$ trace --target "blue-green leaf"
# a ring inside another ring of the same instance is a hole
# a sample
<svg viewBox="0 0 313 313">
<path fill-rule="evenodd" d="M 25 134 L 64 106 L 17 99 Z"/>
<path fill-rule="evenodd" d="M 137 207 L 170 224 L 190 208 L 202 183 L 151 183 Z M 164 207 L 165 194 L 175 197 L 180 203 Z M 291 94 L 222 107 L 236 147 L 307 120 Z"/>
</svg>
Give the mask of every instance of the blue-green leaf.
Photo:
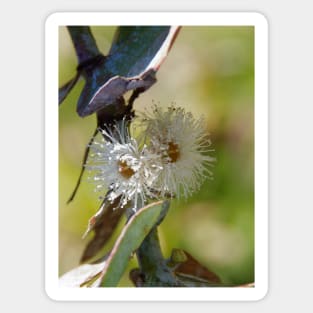
<svg viewBox="0 0 313 313">
<path fill-rule="evenodd" d="M 96 46 L 91 50 L 93 53 L 86 49 L 86 42 L 90 41 L 91 45 L 96 45 L 92 35 L 86 28 L 76 27 L 73 26 L 69 28 L 72 36 L 76 53 L 79 57 L 82 53 L 84 62 L 78 65 L 79 73 L 85 78 L 85 84 L 77 104 L 77 113 L 82 117 L 92 114 L 100 110 L 104 110 L 108 107 L 109 114 L 113 112 L 118 115 L 112 108 L 128 90 L 140 90 L 141 93 L 151 87 L 156 81 L 155 74 L 166 57 L 174 41 L 179 30 L 179 26 L 122 26 L 118 27 L 108 55 L 104 56 L 99 54 Z M 61 103 L 76 82 L 70 85 L 71 88 L 61 88 L 59 97 Z M 91 55 L 90 59 L 86 59 L 86 51 Z M 79 31 L 84 31 L 84 36 L 80 36 Z"/>
<path fill-rule="evenodd" d="M 161 213 L 163 209 L 161 200 L 141 209 L 132 216 L 123 229 L 108 257 L 104 266 L 103 275 L 101 286 L 106 287 L 113 287 L 117 285 L 127 266 L 129 259 L 134 251 L 138 248 L 144 239 L 159 220 Z"/>
</svg>

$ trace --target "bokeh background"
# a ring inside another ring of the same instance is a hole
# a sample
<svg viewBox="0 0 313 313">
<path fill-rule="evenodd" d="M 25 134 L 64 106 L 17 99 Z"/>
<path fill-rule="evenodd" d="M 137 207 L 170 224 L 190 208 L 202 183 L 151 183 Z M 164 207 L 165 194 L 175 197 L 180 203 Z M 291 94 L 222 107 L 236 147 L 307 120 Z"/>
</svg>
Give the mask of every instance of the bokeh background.
<svg viewBox="0 0 313 313">
<path fill-rule="evenodd" d="M 204 27 L 182 27 L 170 52 L 157 74 L 157 83 L 135 101 L 135 110 L 141 110 L 152 105 L 153 100 L 167 107 L 173 101 L 198 117 L 203 115 L 206 119 L 217 161 L 214 167 L 214 180 L 209 180 L 204 183 L 200 191 L 187 200 L 174 200 L 167 216 L 159 228 L 162 249 L 165 257 L 169 258 L 172 248 L 180 248 L 187 251 L 203 264 L 218 274 L 225 284 L 240 284 L 254 281 L 254 27 Z M 94 186 L 87 182 L 85 177 L 74 201 L 68 205 L 66 203 L 77 181 L 85 148 L 96 126 L 95 116 L 80 118 L 76 113 L 76 103 L 84 81 L 80 81 L 62 104 L 59 111 L 59 271 L 60 275 L 77 266 L 84 248 L 90 238 L 82 239 L 89 219 L 98 209 L 100 202 L 93 191 Z M 60 26 L 59 39 L 59 81 L 60 87 L 74 76 L 77 62 L 73 46 L 66 28 Z M 106 54 L 109 50 L 115 27 L 91 27 L 101 52 Z M 133 286 L 128 278 L 128 270 L 137 266 L 136 259 L 132 258 L 119 286 Z M 109 251 L 122 226 L 122 223 L 102 252 Z"/>
</svg>

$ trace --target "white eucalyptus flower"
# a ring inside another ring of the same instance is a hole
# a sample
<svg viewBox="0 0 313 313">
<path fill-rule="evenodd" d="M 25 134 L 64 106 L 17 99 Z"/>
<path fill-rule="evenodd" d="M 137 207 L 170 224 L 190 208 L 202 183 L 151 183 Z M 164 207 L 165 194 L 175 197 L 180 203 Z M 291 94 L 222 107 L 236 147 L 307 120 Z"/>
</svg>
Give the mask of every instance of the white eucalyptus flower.
<svg viewBox="0 0 313 313">
<path fill-rule="evenodd" d="M 152 113 L 145 112 L 141 118 L 145 131 L 146 140 L 149 145 L 151 153 L 161 155 L 161 161 L 163 169 L 159 174 L 154 184 L 154 188 L 160 192 L 162 196 L 169 195 L 180 198 L 182 196 L 187 197 L 199 189 L 205 178 L 212 178 L 212 173 L 209 169 L 215 159 L 207 154 L 212 150 L 209 149 L 210 143 L 203 118 L 195 119 L 191 113 L 186 111 L 182 108 L 178 108 L 171 106 L 166 110 L 154 105 Z"/>
<path fill-rule="evenodd" d="M 136 140 L 130 136 L 125 121 L 121 121 L 110 128 L 101 129 L 102 137 L 100 140 L 95 140 L 90 147 L 90 156 L 85 166 L 89 173 L 89 179 L 96 183 L 96 190 L 103 194 L 108 191 L 107 198 L 110 202 L 121 196 L 118 206 L 122 207 L 131 201 L 133 202 L 133 210 L 135 211 L 146 203 L 147 197 L 152 198 L 156 196 L 151 188 L 157 178 L 159 173 L 162 168 L 159 164 L 159 157 L 149 152 L 145 145 L 141 148 Z"/>
</svg>

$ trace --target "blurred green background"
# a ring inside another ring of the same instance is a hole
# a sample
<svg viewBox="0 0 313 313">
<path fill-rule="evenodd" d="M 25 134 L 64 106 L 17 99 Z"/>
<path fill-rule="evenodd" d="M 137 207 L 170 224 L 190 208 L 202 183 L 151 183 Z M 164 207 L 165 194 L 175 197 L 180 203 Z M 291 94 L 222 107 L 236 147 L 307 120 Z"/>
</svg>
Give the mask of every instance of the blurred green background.
<svg viewBox="0 0 313 313">
<path fill-rule="evenodd" d="M 162 249 L 165 257 L 169 257 L 172 248 L 180 248 L 187 251 L 203 264 L 218 274 L 225 284 L 239 284 L 254 281 L 254 27 L 182 27 L 167 58 L 157 73 L 158 82 L 136 100 L 134 108 L 140 110 L 152 104 L 152 99 L 165 107 L 173 102 L 191 112 L 196 116 L 204 115 L 207 121 L 207 127 L 211 137 L 217 161 L 214 167 L 214 180 L 205 182 L 199 192 L 187 200 L 174 200 L 166 218 L 159 228 Z M 93 191 L 94 187 L 84 179 L 74 201 L 67 206 L 66 203 L 77 181 L 85 148 L 96 126 L 95 116 L 80 118 L 76 113 L 77 100 L 84 81 L 80 81 L 61 106 L 59 112 L 59 273 L 62 274 L 78 265 L 83 250 L 90 238 L 82 239 L 88 220 L 97 210 L 100 203 Z M 59 39 L 59 81 L 60 87 L 74 76 L 77 62 L 73 46 L 66 28 L 60 26 Z M 101 52 L 105 55 L 109 50 L 115 27 L 91 27 Z M 118 286 L 131 286 L 127 271 Z M 109 251 L 122 226 L 122 223 L 103 252 Z M 132 258 L 128 270 L 137 266 L 136 259 Z"/>
</svg>

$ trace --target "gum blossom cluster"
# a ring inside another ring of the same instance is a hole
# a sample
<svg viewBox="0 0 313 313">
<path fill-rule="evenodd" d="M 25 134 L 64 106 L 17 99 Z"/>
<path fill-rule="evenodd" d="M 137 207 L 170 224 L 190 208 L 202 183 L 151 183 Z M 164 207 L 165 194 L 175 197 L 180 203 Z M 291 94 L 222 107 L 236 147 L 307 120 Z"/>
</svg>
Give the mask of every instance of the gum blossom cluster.
<svg viewBox="0 0 313 313">
<path fill-rule="evenodd" d="M 116 123 L 109 128 L 100 129 L 102 136 L 100 140 L 95 140 L 90 147 L 90 156 L 85 166 L 89 173 L 89 177 L 96 185 L 96 190 L 102 193 L 106 192 L 106 198 L 112 203 L 120 197 L 117 207 L 122 207 L 129 203 L 134 212 L 145 205 L 149 199 L 161 199 L 171 197 L 187 197 L 199 189 L 204 180 L 212 177 L 212 173 L 209 169 L 215 159 L 208 154 L 213 150 L 209 149 L 210 145 L 203 118 L 195 119 L 191 113 L 187 112 L 182 108 L 171 106 L 165 110 L 155 105 L 151 113 L 146 112 L 133 120 L 142 130 L 141 135 L 136 139 L 130 135 L 129 126 L 124 120 Z"/>
</svg>

